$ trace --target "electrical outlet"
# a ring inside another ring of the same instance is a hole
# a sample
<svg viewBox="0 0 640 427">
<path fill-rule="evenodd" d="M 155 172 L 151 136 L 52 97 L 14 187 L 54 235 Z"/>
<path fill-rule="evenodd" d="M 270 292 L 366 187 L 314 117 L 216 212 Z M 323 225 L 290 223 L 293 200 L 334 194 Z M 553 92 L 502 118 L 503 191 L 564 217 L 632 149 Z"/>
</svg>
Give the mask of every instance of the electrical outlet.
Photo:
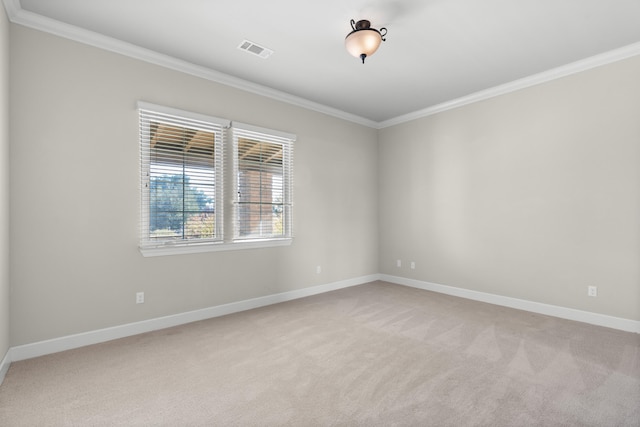
<svg viewBox="0 0 640 427">
<path fill-rule="evenodd" d="M 595 286 L 588 286 L 588 296 L 593 297 L 597 297 L 597 287 Z"/>
<path fill-rule="evenodd" d="M 319 264 L 316 268 L 316 274 L 320 274 L 322 271 L 321 267 Z"/>
<path fill-rule="evenodd" d="M 415 262 L 412 261 L 410 264 L 410 268 L 413 269 L 415 269 Z"/>
<path fill-rule="evenodd" d="M 136 304 L 140 304 L 144 303 L 144 292 L 137 292 L 136 295 Z"/>
<path fill-rule="evenodd" d="M 397 267 L 400 267 L 398 268 L 402 267 L 402 262 L 399 258 L 396 263 Z"/>
</svg>

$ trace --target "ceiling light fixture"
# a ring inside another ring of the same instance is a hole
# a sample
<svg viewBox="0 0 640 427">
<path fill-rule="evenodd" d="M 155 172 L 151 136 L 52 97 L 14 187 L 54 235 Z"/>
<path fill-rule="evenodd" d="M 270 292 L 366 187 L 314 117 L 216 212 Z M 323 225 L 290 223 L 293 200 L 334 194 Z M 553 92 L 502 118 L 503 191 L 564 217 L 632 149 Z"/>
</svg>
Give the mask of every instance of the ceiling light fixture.
<svg viewBox="0 0 640 427">
<path fill-rule="evenodd" d="M 357 23 L 352 19 L 350 23 L 353 31 L 348 34 L 345 39 L 345 45 L 348 52 L 355 57 L 358 57 L 362 59 L 362 63 L 364 64 L 365 58 L 372 55 L 378 48 L 382 41 L 386 41 L 385 37 L 387 33 L 387 29 L 383 27 L 379 30 L 370 27 L 370 21 L 366 20 L 359 20 Z"/>
</svg>

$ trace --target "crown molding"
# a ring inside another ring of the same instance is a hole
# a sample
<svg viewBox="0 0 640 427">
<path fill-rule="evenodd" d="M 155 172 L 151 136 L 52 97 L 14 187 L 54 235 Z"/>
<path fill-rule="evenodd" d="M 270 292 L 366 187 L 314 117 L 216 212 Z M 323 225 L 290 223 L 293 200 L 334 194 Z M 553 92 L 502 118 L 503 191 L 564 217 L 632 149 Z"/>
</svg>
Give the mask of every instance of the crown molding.
<svg viewBox="0 0 640 427">
<path fill-rule="evenodd" d="M 318 103 L 281 91 L 245 80 L 141 47 L 39 15 L 22 9 L 20 0 L 2 0 L 8 17 L 11 22 L 99 48 L 170 69 L 283 102 L 338 118 L 375 129 L 381 129 L 408 122 L 523 89 L 639 55 L 640 55 L 640 42 L 623 47 L 520 79 L 422 109 L 417 111 L 379 122 Z"/>
<path fill-rule="evenodd" d="M 449 101 L 387 120 L 378 123 L 378 129 L 384 128 L 426 117 L 474 103 L 558 79 L 594 68 L 640 55 L 640 42 L 597 55 L 523 78 Z"/>
<path fill-rule="evenodd" d="M 3 3 L 9 20 L 13 22 L 12 17 L 15 16 L 18 11 L 21 10 L 20 0 L 3 0 Z"/>
<path fill-rule="evenodd" d="M 377 128 L 377 122 L 287 93 L 272 88 L 247 81 L 239 78 L 144 48 L 136 45 L 71 25 L 21 9 L 20 0 L 3 0 L 9 20 L 13 23 L 75 41 L 170 69 L 259 95 L 362 125 L 373 128 Z"/>
</svg>

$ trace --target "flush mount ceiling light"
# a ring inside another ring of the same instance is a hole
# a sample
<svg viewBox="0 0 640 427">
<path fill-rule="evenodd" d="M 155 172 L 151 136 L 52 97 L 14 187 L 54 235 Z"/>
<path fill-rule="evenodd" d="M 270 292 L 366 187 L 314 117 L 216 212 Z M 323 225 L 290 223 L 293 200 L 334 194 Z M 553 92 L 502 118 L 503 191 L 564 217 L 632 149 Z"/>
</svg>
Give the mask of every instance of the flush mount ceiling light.
<svg viewBox="0 0 640 427">
<path fill-rule="evenodd" d="M 345 39 L 345 45 L 348 52 L 355 57 L 358 57 L 362 59 L 362 63 L 364 64 L 365 58 L 372 55 L 378 48 L 382 41 L 386 40 L 387 29 L 383 27 L 379 30 L 370 27 L 370 21 L 366 20 L 359 20 L 357 23 L 352 19 L 350 23 L 353 31 L 348 34 Z"/>
</svg>

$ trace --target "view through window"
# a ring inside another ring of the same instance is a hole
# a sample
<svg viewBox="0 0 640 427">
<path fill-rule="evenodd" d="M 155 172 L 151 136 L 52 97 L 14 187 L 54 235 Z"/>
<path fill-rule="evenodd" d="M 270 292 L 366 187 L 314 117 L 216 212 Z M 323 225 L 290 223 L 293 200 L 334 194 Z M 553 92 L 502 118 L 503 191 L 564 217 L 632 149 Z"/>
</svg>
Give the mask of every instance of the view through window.
<svg viewBox="0 0 640 427">
<path fill-rule="evenodd" d="M 237 233 L 239 238 L 266 237 L 281 237 L 285 235 L 284 221 L 285 207 L 283 181 L 283 144 L 265 142 L 243 138 L 238 138 L 238 228 Z"/>
<path fill-rule="evenodd" d="M 237 123 L 202 115 L 140 102 L 141 192 L 141 250 L 149 249 L 197 247 L 208 244 L 224 249 L 226 244 L 232 245 L 283 240 L 292 238 L 292 164 L 294 135 Z M 225 197 L 229 190 L 236 194 L 234 198 Z M 225 223 L 232 224 L 226 236 Z M 226 162 L 228 173 L 222 173 Z M 228 134 L 225 129 L 230 127 L 232 131 Z"/>
<path fill-rule="evenodd" d="M 149 182 L 149 223 L 150 239 L 212 239 L 216 237 L 215 222 L 215 132 L 192 129 L 150 121 L 151 135 Z"/>
</svg>

